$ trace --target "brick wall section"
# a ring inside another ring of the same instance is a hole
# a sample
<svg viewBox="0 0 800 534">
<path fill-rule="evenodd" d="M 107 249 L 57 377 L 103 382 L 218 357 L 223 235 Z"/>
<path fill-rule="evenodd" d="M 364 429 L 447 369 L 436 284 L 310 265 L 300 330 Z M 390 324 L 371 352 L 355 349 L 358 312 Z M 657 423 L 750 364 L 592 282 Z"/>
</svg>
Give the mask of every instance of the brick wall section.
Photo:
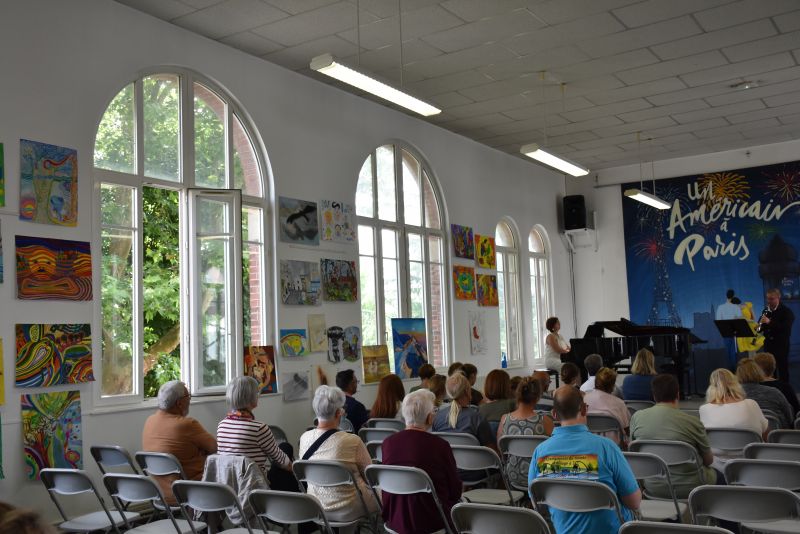
<svg viewBox="0 0 800 534">
<path fill-rule="evenodd" d="M 443 336 L 443 310 L 442 265 L 430 263 L 430 286 L 431 314 L 430 321 L 432 338 L 429 349 L 433 362 L 433 366 L 445 366 L 443 346 L 444 339 Z"/>
</svg>

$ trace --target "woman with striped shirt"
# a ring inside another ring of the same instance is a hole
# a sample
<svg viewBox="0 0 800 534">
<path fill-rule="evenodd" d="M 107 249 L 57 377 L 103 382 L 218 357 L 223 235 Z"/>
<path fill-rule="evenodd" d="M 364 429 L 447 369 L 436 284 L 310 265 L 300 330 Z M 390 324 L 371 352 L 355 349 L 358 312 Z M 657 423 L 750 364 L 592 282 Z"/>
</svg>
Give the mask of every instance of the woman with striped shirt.
<svg viewBox="0 0 800 534">
<path fill-rule="evenodd" d="M 291 460 L 278 446 L 272 433 L 266 424 L 256 421 L 253 412 L 259 401 L 259 383 L 252 377 L 236 377 L 228 384 L 226 395 L 230 410 L 226 417 L 218 424 L 217 432 L 218 454 L 244 455 L 248 457 L 266 473 L 268 469 L 267 460 L 276 463 L 286 470 L 291 471 Z"/>
</svg>

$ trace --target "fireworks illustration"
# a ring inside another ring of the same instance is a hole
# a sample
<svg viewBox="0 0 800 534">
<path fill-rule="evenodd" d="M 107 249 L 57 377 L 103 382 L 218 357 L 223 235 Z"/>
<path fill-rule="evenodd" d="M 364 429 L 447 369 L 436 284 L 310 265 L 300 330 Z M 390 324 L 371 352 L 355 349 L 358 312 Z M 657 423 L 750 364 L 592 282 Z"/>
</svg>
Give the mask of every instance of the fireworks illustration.
<svg viewBox="0 0 800 534">
<path fill-rule="evenodd" d="M 649 237 L 639 242 L 634 245 L 634 250 L 636 255 L 647 259 L 650 261 L 655 261 L 663 256 L 667 248 L 663 240 L 658 237 Z"/>
<path fill-rule="evenodd" d="M 765 184 L 766 189 L 774 198 L 783 200 L 787 202 L 792 202 L 800 197 L 800 171 L 795 167 L 788 169 L 785 167 L 773 175 L 769 176 Z"/>
<path fill-rule="evenodd" d="M 771 224 L 760 221 L 755 221 L 746 225 L 746 234 L 749 240 L 757 242 L 765 242 L 777 233 L 777 229 Z"/>
<path fill-rule="evenodd" d="M 715 204 L 725 199 L 732 201 L 739 200 L 745 200 L 749 198 L 749 194 L 750 186 L 743 175 L 731 172 L 721 172 L 717 173 L 708 173 L 699 178 L 698 183 L 701 189 L 704 190 L 710 186 L 712 194 L 712 198 L 707 198 L 702 201 L 705 205 Z"/>
</svg>

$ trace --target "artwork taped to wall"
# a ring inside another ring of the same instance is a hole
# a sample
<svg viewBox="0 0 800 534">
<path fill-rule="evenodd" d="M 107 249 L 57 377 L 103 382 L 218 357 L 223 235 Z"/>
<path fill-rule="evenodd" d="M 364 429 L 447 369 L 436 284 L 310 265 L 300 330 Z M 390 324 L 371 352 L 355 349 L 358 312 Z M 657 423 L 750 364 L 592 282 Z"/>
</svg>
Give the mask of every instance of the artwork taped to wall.
<svg viewBox="0 0 800 534">
<path fill-rule="evenodd" d="M 309 371 L 282 372 L 282 382 L 283 400 L 288 402 L 306 399 L 310 399 L 310 380 Z"/>
<path fill-rule="evenodd" d="M 16 387 L 45 387 L 55 385 L 89 382 L 94 380 L 92 365 L 92 347 L 91 328 L 89 324 L 16 324 L 16 350 L 15 383 Z"/>
<path fill-rule="evenodd" d="M 0 142 L 0 207 L 5 207 L 5 178 L 4 155 L 4 145 Z"/>
<path fill-rule="evenodd" d="M 495 241 L 494 237 L 475 234 L 475 238 L 476 260 L 479 267 L 490 269 L 496 269 L 496 256 Z"/>
<path fill-rule="evenodd" d="M 274 346 L 247 346 L 244 350 L 244 370 L 246 376 L 251 376 L 259 382 L 260 394 L 270 394 L 278 392 L 274 350 Z"/>
<path fill-rule="evenodd" d="M 377 383 L 385 376 L 391 373 L 388 350 L 387 345 L 362 346 L 362 356 L 364 383 Z"/>
<path fill-rule="evenodd" d="M 340 363 L 344 355 L 344 336 L 345 334 L 344 329 L 338 326 L 332 326 L 327 329 L 328 349 L 328 361 L 332 363 Z"/>
<path fill-rule="evenodd" d="M 361 356 L 361 331 L 359 326 L 351 326 L 344 329 L 343 352 L 344 360 L 351 362 L 357 361 Z"/>
<path fill-rule="evenodd" d="M 281 296 L 282 303 L 290 305 L 319 305 L 320 279 L 319 263 L 312 262 L 289 260 L 280 260 Z"/>
<path fill-rule="evenodd" d="M 308 350 L 307 338 L 305 329 L 280 329 L 280 342 L 283 354 L 286 357 L 290 357 L 307 355 L 309 351 Z"/>
<path fill-rule="evenodd" d="M 279 197 L 278 208 L 280 241 L 284 242 L 311 245 L 319 245 L 319 232 L 317 206 L 315 202 L 307 201 L 285 197 Z"/>
<path fill-rule="evenodd" d="M 32 480 L 38 479 L 40 471 L 45 468 L 62 468 L 83 469 L 82 446 L 82 429 L 80 399 L 80 391 L 64 391 L 25 395 L 21 395 L 21 413 L 25 468 L 28 478 Z"/>
<path fill-rule="evenodd" d="M 327 328 L 324 314 L 308 314 L 308 332 L 309 350 L 312 352 L 324 352 L 328 350 Z"/>
<path fill-rule="evenodd" d="M 487 345 L 485 337 L 485 312 L 470 309 L 469 315 L 470 353 L 474 355 L 482 355 L 487 353 Z"/>
<path fill-rule="evenodd" d="M 77 226 L 78 182 L 78 171 L 77 150 L 33 141 L 20 139 L 20 219 L 40 223 L 67 226 Z"/>
<path fill-rule="evenodd" d="M 355 241 L 354 209 L 353 205 L 331 200 L 320 200 L 321 222 L 321 230 L 322 240 L 345 243 L 351 243 Z"/>
<path fill-rule="evenodd" d="M 23 300 L 58 300 L 87 301 L 92 300 L 92 271 L 90 243 L 84 242 L 24 236 L 15 236 L 16 258 L 17 298 Z"/>
<path fill-rule="evenodd" d="M 479 306 L 499 306 L 499 297 L 497 285 L 497 275 L 477 274 L 477 298 Z"/>
<path fill-rule="evenodd" d="M 403 378 L 417 378 L 419 369 L 423 364 L 428 363 L 426 326 L 424 318 L 391 318 L 394 358 L 393 357 L 394 373 Z"/>
<path fill-rule="evenodd" d="M 475 258 L 475 253 L 473 231 L 472 227 L 453 224 L 451 224 L 451 232 L 454 248 L 455 257 L 466 258 L 471 260 Z"/>
<path fill-rule="evenodd" d="M 454 265 L 453 268 L 453 278 L 455 290 L 455 298 L 458 300 L 475 300 L 476 296 L 475 281 L 475 269 L 470 267 Z"/>
<path fill-rule="evenodd" d="M 354 302 L 358 300 L 358 286 L 359 282 L 357 276 L 356 265 L 354 261 L 350 261 L 331 259 L 321 259 L 321 265 L 324 299 L 328 301 L 337 301 Z"/>
</svg>

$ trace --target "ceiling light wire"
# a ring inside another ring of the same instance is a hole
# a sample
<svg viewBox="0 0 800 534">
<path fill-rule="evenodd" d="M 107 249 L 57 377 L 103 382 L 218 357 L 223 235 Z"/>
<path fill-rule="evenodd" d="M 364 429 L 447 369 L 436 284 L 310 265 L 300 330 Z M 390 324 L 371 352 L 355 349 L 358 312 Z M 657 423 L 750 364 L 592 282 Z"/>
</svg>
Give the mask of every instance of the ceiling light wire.
<svg viewBox="0 0 800 534">
<path fill-rule="evenodd" d="M 540 71 L 540 80 L 541 98 L 542 114 L 543 128 L 544 140 L 543 147 L 548 147 L 547 120 L 545 104 L 545 81 L 546 71 L 542 70 L 544 71 Z"/>
<path fill-rule="evenodd" d="M 360 0 L 356 0 L 356 18 L 357 40 L 357 65 L 360 69 L 361 65 L 361 43 L 360 20 Z"/>
<path fill-rule="evenodd" d="M 399 38 L 399 49 L 400 71 L 400 86 L 403 87 L 404 85 L 404 66 L 403 43 L 402 14 L 401 7 L 401 0 L 398 0 L 398 16 Z"/>
</svg>

